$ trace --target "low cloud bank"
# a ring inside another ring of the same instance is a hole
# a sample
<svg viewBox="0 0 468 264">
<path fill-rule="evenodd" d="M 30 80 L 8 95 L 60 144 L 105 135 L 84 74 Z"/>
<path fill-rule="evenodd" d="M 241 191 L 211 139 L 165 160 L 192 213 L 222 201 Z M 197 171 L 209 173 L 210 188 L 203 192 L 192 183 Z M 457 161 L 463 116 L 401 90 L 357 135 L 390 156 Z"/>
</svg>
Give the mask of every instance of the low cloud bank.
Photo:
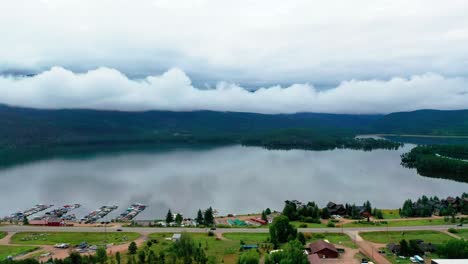
<svg viewBox="0 0 468 264">
<path fill-rule="evenodd" d="M 53 109 L 74 108 L 133 111 L 152 110 L 165 110 L 180 111 L 203 110 L 249 112 L 272 114 L 279 113 L 313 112 L 332 113 L 366 114 L 385 113 L 423 109 L 440 109 L 447 110 L 468 108 L 468 78 L 449 78 L 431 73 L 404 78 L 395 77 L 389 80 L 359 80 L 344 81 L 336 87 L 326 90 L 319 90 L 310 84 L 294 84 L 288 87 L 274 86 L 257 89 L 253 92 L 232 83 L 221 82 L 211 89 L 200 89 L 193 86 L 190 79 L 182 70 L 175 68 L 157 76 L 149 76 L 140 80 L 130 79 L 116 69 L 100 68 L 84 73 L 75 73 L 60 67 L 54 67 L 35 76 L 22 78 L 7 76 L 0 77 L 0 103 L 16 106 Z"/>
</svg>

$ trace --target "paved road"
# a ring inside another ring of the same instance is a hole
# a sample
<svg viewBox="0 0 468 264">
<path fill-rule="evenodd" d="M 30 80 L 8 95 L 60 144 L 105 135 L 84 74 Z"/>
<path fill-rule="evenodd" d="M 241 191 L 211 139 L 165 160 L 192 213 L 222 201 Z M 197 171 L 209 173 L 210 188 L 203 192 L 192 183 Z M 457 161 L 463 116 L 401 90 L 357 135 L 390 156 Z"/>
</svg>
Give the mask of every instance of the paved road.
<svg viewBox="0 0 468 264">
<path fill-rule="evenodd" d="M 382 231 L 407 231 L 426 230 L 443 231 L 456 226 L 454 225 L 435 225 L 433 226 L 413 226 L 391 227 L 374 227 L 342 228 L 299 228 L 298 231 L 303 232 L 331 232 L 338 233 L 343 231 L 346 232 L 359 232 Z M 119 227 L 107 227 L 107 230 L 103 227 L 57 227 L 35 226 L 6 225 L 8 226 L 0 226 L 0 231 L 11 232 L 107 232 L 114 232 Z M 207 232 L 208 229 L 194 228 L 163 228 L 141 227 L 124 227 L 122 231 L 131 232 L 135 232 L 143 234 L 154 233 L 178 233 L 182 232 L 197 233 L 202 233 Z M 214 232 L 221 233 L 267 233 L 269 232 L 268 228 L 219 228 Z M 464 229 L 468 226 L 463 227 L 456 227 Z"/>
</svg>

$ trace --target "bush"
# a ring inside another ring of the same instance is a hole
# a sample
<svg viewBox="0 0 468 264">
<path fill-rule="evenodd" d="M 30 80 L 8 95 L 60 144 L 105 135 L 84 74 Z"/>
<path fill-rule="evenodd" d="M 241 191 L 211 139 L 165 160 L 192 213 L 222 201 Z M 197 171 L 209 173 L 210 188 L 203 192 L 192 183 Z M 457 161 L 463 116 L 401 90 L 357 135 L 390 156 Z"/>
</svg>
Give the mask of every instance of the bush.
<svg viewBox="0 0 468 264">
<path fill-rule="evenodd" d="M 335 227 L 335 223 L 334 223 L 331 221 L 330 220 L 327 224 L 327 227 Z"/>
<path fill-rule="evenodd" d="M 298 226 L 301 228 L 307 228 L 308 227 L 307 224 L 303 223 L 302 223 Z"/>
<path fill-rule="evenodd" d="M 304 222 L 309 223 L 318 223 L 318 224 L 320 223 L 320 219 L 318 218 L 309 217 L 305 217 L 303 220 Z"/>
<path fill-rule="evenodd" d="M 448 232 L 455 234 L 460 232 L 454 228 L 450 228 L 449 227 Z"/>
<path fill-rule="evenodd" d="M 211 236 L 209 237 L 214 236 L 214 232 L 210 231 L 208 232 L 208 236 Z"/>
</svg>

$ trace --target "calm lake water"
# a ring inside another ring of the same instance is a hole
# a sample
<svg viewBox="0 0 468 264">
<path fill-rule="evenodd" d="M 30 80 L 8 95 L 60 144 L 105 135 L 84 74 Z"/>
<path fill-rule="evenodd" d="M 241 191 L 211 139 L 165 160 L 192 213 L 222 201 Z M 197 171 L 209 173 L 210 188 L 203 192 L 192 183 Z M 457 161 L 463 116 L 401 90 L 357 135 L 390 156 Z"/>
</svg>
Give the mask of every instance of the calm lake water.
<svg viewBox="0 0 468 264">
<path fill-rule="evenodd" d="M 37 203 L 48 203 L 56 205 L 79 203 L 84 206 L 75 212 L 79 218 L 102 205 L 118 205 L 119 209 L 108 217 L 113 217 L 133 202 L 145 203 L 150 206 L 136 219 L 152 219 L 164 216 L 168 208 L 188 216 L 195 216 L 197 209 L 212 206 L 222 213 L 246 213 L 257 212 L 267 207 L 281 209 L 285 199 L 296 199 L 304 201 L 316 201 L 322 206 L 331 201 L 361 204 L 368 199 L 378 208 L 398 208 L 406 198 L 416 198 L 424 194 L 442 197 L 457 195 L 468 190 L 468 184 L 419 176 L 414 169 L 407 169 L 400 166 L 400 155 L 415 146 L 406 144 L 401 150 L 378 150 L 370 152 L 351 150 L 313 151 L 294 150 L 286 151 L 275 151 L 254 147 L 231 146 L 215 147 L 174 147 L 151 151 L 126 151 L 69 158 L 57 158 L 28 163 L 0 170 L 1 191 L 0 196 L 0 216 L 6 216 L 13 212 L 26 209 Z"/>
</svg>

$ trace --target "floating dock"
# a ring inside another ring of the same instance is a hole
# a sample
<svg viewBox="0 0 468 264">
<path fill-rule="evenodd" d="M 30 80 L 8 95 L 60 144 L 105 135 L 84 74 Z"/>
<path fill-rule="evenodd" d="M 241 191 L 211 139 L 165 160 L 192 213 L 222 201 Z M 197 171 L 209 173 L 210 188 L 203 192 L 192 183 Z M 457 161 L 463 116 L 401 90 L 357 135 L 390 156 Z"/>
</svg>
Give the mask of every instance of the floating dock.
<svg viewBox="0 0 468 264">
<path fill-rule="evenodd" d="M 103 218 L 113 211 L 117 209 L 119 207 L 114 205 L 115 206 L 102 206 L 98 209 L 81 218 L 80 222 L 83 222 L 87 224 L 90 223 L 94 223 L 98 221 L 99 219 Z"/>
</svg>

